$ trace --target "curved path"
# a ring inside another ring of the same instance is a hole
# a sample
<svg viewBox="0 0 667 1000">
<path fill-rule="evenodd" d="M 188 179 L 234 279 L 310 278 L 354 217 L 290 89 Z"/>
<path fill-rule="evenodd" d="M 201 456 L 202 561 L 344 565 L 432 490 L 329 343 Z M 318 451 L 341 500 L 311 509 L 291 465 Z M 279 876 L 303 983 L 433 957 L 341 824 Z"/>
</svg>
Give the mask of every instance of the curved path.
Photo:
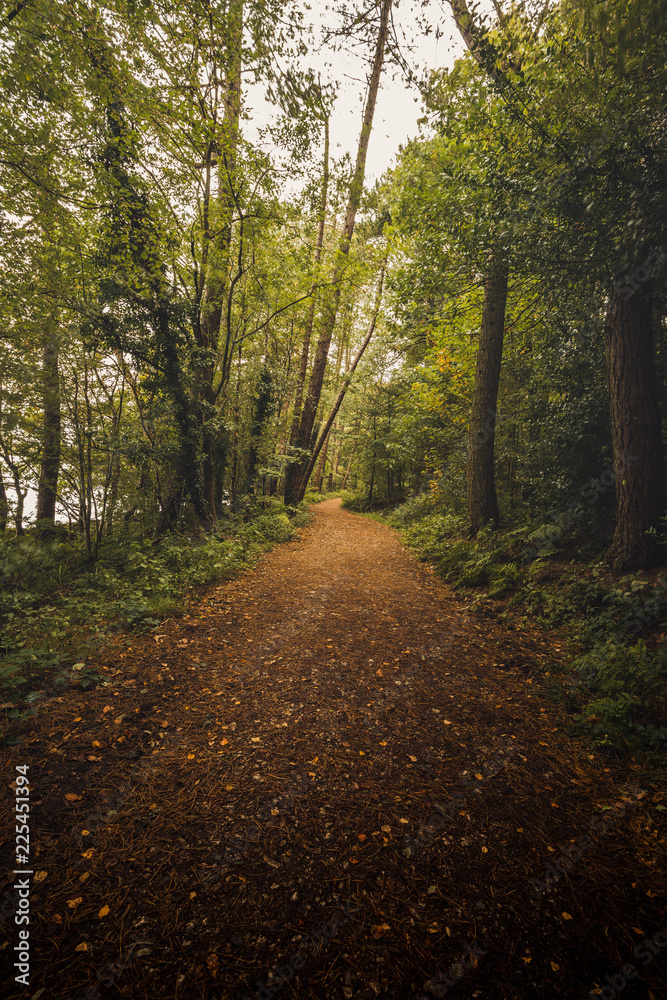
<svg viewBox="0 0 667 1000">
<path fill-rule="evenodd" d="M 314 1000 L 403 1000 L 450 995 L 501 1000 L 582 998 L 616 974 L 644 935 L 660 931 L 665 845 L 654 833 L 655 813 L 638 770 L 612 769 L 563 735 L 564 718 L 541 689 L 551 638 L 524 635 L 496 619 L 474 614 L 401 546 L 394 532 L 373 520 L 346 513 L 334 499 L 314 507 L 314 520 L 295 540 L 271 550 L 247 574 L 209 590 L 188 615 L 106 657 L 112 686 L 86 694 L 71 692 L 39 716 L 41 731 L 17 753 L 30 767 L 40 797 L 33 814 L 39 881 L 33 888 L 35 923 L 30 996 L 43 986 L 47 997 L 209 998 L 219 1000 L 277 996 Z M 658 960 L 624 991 L 624 999 L 657 997 L 661 972 Z"/>
</svg>

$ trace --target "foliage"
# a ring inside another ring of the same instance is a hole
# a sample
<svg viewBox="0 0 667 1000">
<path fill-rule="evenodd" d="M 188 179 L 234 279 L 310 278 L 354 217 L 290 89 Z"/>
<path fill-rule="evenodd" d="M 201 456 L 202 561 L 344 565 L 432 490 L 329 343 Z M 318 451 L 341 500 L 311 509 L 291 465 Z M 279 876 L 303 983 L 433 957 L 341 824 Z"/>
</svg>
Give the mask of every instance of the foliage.
<svg viewBox="0 0 667 1000">
<path fill-rule="evenodd" d="M 145 631 L 157 626 L 164 617 L 181 612 L 195 590 L 232 577 L 260 552 L 293 536 L 295 528 L 307 524 L 310 518 L 306 503 L 287 511 L 278 500 L 249 506 L 245 512 L 231 517 L 224 528 L 211 535 L 194 537 L 171 535 L 159 540 L 131 538 L 101 547 L 97 561 L 89 563 L 79 541 L 37 543 L 33 537 L 0 539 L 0 554 L 3 577 L 0 604 L 0 686 L 4 701 L 15 705 L 6 712 L 8 720 L 26 716 L 47 686 L 75 683 L 84 688 L 102 677 L 83 662 L 113 631 Z M 34 640 L 48 643 L 48 647 L 30 645 Z"/>
<path fill-rule="evenodd" d="M 667 726 L 664 721 L 667 710 L 667 650 L 663 647 L 653 654 L 641 639 L 633 645 L 620 645 L 612 638 L 574 661 L 573 668 L 579 672 L 582 684 L 594 695 L 578 718 L 580 731 L 589 730 L 596 745 L 618 750 L 621 745 L 631 750 L 638 746 L 651 750 L 667 748 Z"/>
</svg>

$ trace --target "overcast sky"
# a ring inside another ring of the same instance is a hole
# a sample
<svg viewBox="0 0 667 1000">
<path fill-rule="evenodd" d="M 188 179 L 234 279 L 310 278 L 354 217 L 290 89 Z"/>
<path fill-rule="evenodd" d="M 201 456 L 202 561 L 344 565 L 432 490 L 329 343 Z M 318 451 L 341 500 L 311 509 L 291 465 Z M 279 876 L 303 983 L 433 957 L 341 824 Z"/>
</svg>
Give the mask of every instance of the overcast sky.
<svg viewBox="0 0 667 1000">
<path fill-rule="evenodd" d="M 423 9 L 420 0 L 403 0 L 392 10 L 396 32 L 402 43 L 402 55 L 418 75 L 425 68 L 432 69 L 452 66 L 455 59 L 464 53 L 465 47 L 455 26 L 448 3 L 444 0 L 430 0 Z M 393 164 L 400 145 L 418 134 L 418 119 L 424 114 L 417 87 L 408 85 L 394 66 L 385 65 L 368 154 L 366 177 L 369 187 Z M 370 45 L 367 51 L 335 51 L 327 45 L 305 60 L 325 79 L 339 82 L 338 96 L 330 124 L 332 155 L 338 159 L 346 150 L 354 157 L 358 140 L 370 58 L 373 53 Z M 252 121 L 245 124 L 244 131 L 250 142 L 255 139 L 257 129 L 267 123 L 270 112 L 260 92 L 250 87 L 245 104 L 251 107 Z M 319 27 L 341 23 L 332 17 L 328 3 L 318 0 L 312 0 L 310 16 Z M 421 16 L 427 16 L 432 29 L 427 37 L 418 30 L 415 9 L 418 5 Z"/>
</svg>

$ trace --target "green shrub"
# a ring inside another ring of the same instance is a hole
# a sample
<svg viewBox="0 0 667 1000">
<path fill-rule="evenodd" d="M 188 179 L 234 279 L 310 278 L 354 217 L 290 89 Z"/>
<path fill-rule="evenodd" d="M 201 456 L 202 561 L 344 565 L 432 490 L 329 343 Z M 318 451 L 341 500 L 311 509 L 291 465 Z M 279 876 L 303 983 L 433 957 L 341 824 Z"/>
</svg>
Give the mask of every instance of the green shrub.
<svg viewBox="0 0 667 1000">
<path fill-rule="evenodd" d="M 667 727 L 662 724 L 667 710 L 667 649 L 662 647 L 655 653 L 650 652 L 642 639 L 630 646 L 620 645 L 612 639 L 608 641 L 575 660 L 573 665 L 579 674 L 581 685 L 595 696 L 579 715 L 577 721 L 580 729 L 590 729 L 595 741 L 601 746 L 617 746 L 621 744 L 628 748 L 638 745 L 651 749 L 667 746 Z"/>
</svg>

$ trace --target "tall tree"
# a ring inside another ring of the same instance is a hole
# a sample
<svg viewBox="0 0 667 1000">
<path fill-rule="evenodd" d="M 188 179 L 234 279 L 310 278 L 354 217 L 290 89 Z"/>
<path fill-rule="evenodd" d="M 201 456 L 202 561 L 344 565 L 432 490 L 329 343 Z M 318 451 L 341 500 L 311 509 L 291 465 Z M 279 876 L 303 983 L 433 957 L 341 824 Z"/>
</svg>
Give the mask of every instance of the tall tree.
<svg viewBox="0 0 667 1000">
<path fill-rule="evenodd" d="M 358 144 L 354 170 L 350 184 L 343 228 L 337 250 L 329 295 L 325 297 L 321 329 L 299 424 L 297 447 L 306 452 L 310 447 L 310 442 L 323 384 L 329 350 L 338 312 L 347 262 L 355 226 L 356 217 L 362 198 L 368 149 L 384 61 L 392 0 L 382 0 L 374 55 Z M 285 489 L 285 504 L 292 504 L 302 499 L 305 491 L 300 463 L 295 462 L 287 469 Z"/>
<path fill-rule="evenodd" d="M 483 308 L 471 406 L 467 463 L 467 495 L 470 524 L 473 535 L 484 525 L 491 521 L 498 528 L 500 521 L 495 481 L 494 454 L 498 392 L 502 357 L 508 277 L 507 265 L 500 254 L 492 251 L 489 257 L 487 274 L 485 278 Z"/>
</svg>

